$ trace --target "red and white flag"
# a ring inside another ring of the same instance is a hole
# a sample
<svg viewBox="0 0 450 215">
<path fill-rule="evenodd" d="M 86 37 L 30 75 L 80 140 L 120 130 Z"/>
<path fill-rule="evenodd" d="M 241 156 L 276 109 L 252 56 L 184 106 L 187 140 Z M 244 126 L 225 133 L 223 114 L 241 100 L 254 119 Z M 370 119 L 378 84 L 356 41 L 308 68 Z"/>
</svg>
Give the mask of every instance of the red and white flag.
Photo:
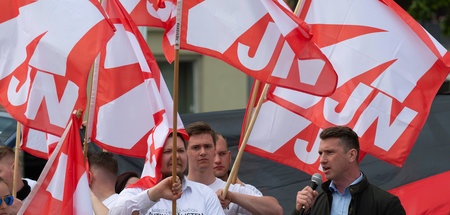
<svg viewBox="0 0 450 215">
<path fill-rule="evenodd" d="M 22 128 L 22 140 L 21 149 L 29 153 L 34 156 L 39 157 L 44 159 L 48 159 L 51 155 L 60 139 L 60 137 L 24 126 Z"/>
<path fill-rule="evenodd" d="M 113 28 L 99 9 L 97 0 L 23 0 L 21 1 L 1 1 L 0 32 L 0 76 L 0 103 L 15 119 L 27 126 L 57 135 L 62 134 L 73 110 L 84 109 L 86 105 L 86 84 L 91 65 L 101 48 L 112 35 Z"/>
<path fill-rule="evenodd" d="M 79 120 L 73 115 L 64 133 L 62 138 L 51 157 L 49 159 L 35 186 L 23 204 L 18 214 L 53 214 L 58 215 L 62 214 L 69 215 L 80 215 L 93 214 L 92 204 L 90 198 L 89 187 L 79 132 Z"/>
<path fill-rule="evenodd" d="M 97 143 L 103 148 L 115 153 L 138 157 L 145 157 L 147 152 L 147 140 L 152 129 L 163 121 L 167 123 L 167 128 L 172 128 L 173 105 L 172 99 L 154 58 L 144 39 L 127 13 L 118 0 L 106 0 L 105 8 L 117 30 L 102 52 L 100 60 L 100 70 L 97 78 L 98 82 L 97 91 L 93 93 L 95 104 L 93 123 L 92 140 Z M 183 128 L 182 120 L 178 117 L 178 127 Z"/>
<path fill-rule="evenodd" d="M 169 129 L 167 120 L 163 120 L 161 123 L 154 127 L 151 132 L 148 138 L 148 145 L 149 145 L 145 160 L 144 167 L 141 174 L 141 179 L 136 183 L 129 187 L 138 187 L 142 189 L 147 189 L 154 186 L 161 180 L 162 176 L 160 169 L 161 165 L 160 161 L 163 149 L 168 136 L 174 129 Z"/>
<path fill-rule="evenodd" d="M 338 86 L 335 93 L 328 97 L 319 97 L 274 86 L 269 90 L 268 99 L 263 105 L 256 122 L 246 150 L 256 154 L 300 169 L 311 174 L 315 173 L 320 167 L 318 150 L 320 139 L 318 135 L 323 128 L 334 126 L 350 126 L 360 137 L 361 150 L 397 166 L 402 166 L 427 118 L 434 96 L 449 73 L 450 55 L 439 43 L 414 21 L 405 17 L 408 15 L 392 1 L 364 0 L 337 1 L 323 0 L 306 0 L 300 17 L 310 24 L 314 35 L 314 40 L 332 63 L 339 77 Z M 403 20 L 409 20 L 408 24 Z"/>
<path fill-rule="evenodd" d="M 130 15 L 132 19 L 137 26 L 146 26 L 157 27 L 165 29 L 163 37 L 162 45 L 163 51 L 168 62 L 172 63 L 174 59 L 175 28 L 176 14 L 176 0 L 137 0 L 133 1 L 127 0 L 120 0 L 121 3 L 126 10 Z"/>
<path fill-rule="evenodd" d="M 431 176 L 408 184 L 389 190 L 389 192 L 393 194 L 399 198 L 403 207 L 404 207 L 406 214 L 450 214 L 450 198 L 447 197 L 450 196 L 450 186 L 440 186 L 439 189 L 436 189 L 436 185 L 446 182 L 450 180 L 450 171 L 446 171 L 446 172 Z M 431 189 L 434 192 L 430 192 Z"/>
<path fill-rule="evenodd" d="M 212 56 L 222 60 L 251 76 L 264 82 L 320 96 L 328 96 L 334 92 L 337 81 L 337 76 L 330 62 L 314 42 L 308 25 L 295 16 L 283 1 L 271 0 L 184 0 L 182 7 L 182 14 L 180 48 L 189 50 Z"/>
</svg>

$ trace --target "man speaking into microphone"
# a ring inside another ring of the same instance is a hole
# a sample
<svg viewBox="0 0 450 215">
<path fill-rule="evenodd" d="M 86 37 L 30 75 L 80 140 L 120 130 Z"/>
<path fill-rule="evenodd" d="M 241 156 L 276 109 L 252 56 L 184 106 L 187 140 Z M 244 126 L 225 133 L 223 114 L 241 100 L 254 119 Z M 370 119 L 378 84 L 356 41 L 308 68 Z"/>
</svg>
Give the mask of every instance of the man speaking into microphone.
<svg viewBox="0 0 450 215">
<path fill-rule="evenodd" d="M 302 190 L 297 193 L 296 204 L 296 209 L 292 214 L 298 215 L 299 214 L 324 215 L 404 215 L 405 211 L 399 199 L 395 196 L 385 191 L 370 183 L 366 177 L 359 169 L 359 141 L 356 133 L 348 127 L 331 127 L 322 131 L 320 135 L 320 144 L 319 149 L 320 161 L 325 177 L 328 180 L 321 185 L 322 191 L 318 192 L 307 186 Z"/>
</svg>

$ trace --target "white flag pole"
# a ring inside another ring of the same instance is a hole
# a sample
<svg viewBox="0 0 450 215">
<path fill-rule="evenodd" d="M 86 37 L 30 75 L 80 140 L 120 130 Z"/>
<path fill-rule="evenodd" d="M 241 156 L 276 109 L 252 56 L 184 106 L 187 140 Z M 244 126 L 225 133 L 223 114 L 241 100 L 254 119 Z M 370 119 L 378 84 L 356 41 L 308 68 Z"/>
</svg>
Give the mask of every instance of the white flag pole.
<svg viewBox="0 0 450 215">
<path fill-rule="evenodd" d="M 90 76 L 90 88 L 88 100 L 88 104 L 86 110 L 87 118 L 85 126 L 85 134 L 83 142 L 83 154 L 85 159 L 86 159 L 88 150 L 88 145 L 91 140 L 93 121 L 95 110 L 96 99 L 98 82 L 99 67 L 100 65 L 99 60 L 100 62 L 101 51 L 98 56 L 97 56 L 91 69 Z"/>
<path fill-rule="evenodd" d="M 88 97 L 88 103 L 85 114 L 87 115 L 87 118 L 85 126 L 85 134 L 83 142 L 83 154 L 86 161 L 87 156 L 89 142 L 91 142 L 91 138 L 93 122 L 94 117 L 97 92 L 98 82 L 98 77 L 100 65 L 100 59 L 102 51 L 100 51 L 95 60 L 94 63 L 91 68 L 90 77 L 91 82 L 90 83 L 90 89 Z M 100 5 L 104 8 L 105 8 L 104 2 L 103 0 L 99 0 Z"/>
</svg>

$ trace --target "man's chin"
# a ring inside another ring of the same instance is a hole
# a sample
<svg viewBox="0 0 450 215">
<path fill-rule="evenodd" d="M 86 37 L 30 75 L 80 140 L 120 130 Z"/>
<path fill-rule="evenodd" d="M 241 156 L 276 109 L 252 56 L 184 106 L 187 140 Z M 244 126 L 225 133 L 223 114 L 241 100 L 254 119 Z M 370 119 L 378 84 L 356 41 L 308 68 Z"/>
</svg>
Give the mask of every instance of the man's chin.
<svg viewBox="0 0 450 215">
<path fill-rule="evenodd" d="M 333 180 L 334 179 L 334 175 L 330 174 L 332 173 L 326 173 L 328 174 L 324 174 L 326 179 L 329 180 Z"/>
<path fill-rule="evenodd" d="M 226 175 L 225 172 L 219 172 L 215 171 L 214 173 L 215 177 L 223 179 Z"/>
</svg>

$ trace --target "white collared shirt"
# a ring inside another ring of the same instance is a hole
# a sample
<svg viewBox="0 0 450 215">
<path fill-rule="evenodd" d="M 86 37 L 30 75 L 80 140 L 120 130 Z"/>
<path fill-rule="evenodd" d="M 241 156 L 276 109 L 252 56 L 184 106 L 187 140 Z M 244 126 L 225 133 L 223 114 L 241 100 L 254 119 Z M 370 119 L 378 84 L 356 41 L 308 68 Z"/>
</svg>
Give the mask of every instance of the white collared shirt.
<svg viewBox="0 0 450 215">
<path fill-rule="evenodd" d="M 113 204 L 114 204 L 118 197 L 118 195 L 119 194 L 115 193 L 109 196 L 109 197 L 102 201 L 102 204 L 106 206 L 109 210 Z"/>
<path fill-rule="evenodd" d="M 184 178 L 182 184 L 182 196 L 176 201 L 177 205 L 177 214 L 180 215 L 223 215 L 224 213 L 216 194 L 211 189 L 204 185 Z M 139 214 L 147 214 L 170 215 L 172 214 L 172 200 L 161 199 L 156 202 L 151 201 L 147 195 L 147 191 L 139 188 L 126 188 L 120 193 L 118 198 L 110 210 L 109 214 L 115 215 L 130 214 L 134 211 L 139 211 Z"/>
<path fill-rule="evenodd" d="M 240 184 L 231 184 L 229 188 L 229 191 L 254 196 L 263 196 L 261 192 L 254 187 L 250 185 L 241 186 Z M 247 214 L 249 215 L 253 213 L 251 213 L 245 209 L 234 203 L 230 203 L 227 208 L 224 209 L 225 213 L 225 214 L 229 215 L 242 214 Z M 226 183 L 222 180 L 218 178 L 216 178 L 216 179 L 212 184 L 208 185 L 214 192 L 225 187 Z"/>
<path fill-rule="evenodd" d="M 333 180 L 330 184 L 329 187 L 332 193 L 333 200 L 330 214 L 333 215 L 347 215 L 348 213 L 350 203 L 351 199 L 351 194 L 349 190 L 349 186 L 359 183 L 362 180 L 363 176 L 361 172 L 360 177 L 359 177 L 348 186 L 345 188 L 344 193 L 340 193 L 335 186 L 333 182 Z"/>
</svg>

